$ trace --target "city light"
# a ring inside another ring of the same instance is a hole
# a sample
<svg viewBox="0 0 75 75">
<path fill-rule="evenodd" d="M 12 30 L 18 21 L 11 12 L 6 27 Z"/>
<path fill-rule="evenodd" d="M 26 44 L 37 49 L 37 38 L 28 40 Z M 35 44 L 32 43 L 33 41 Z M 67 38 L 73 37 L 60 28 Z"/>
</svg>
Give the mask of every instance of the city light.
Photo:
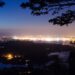
<svg viewBox="0 0 75 75">
<path fill-rule="evenodd" d="M 14 58 L 13 54 L 9 53 L 5 55 L 6 59 L 9 60 L 10 60 Z"/>
<path fill-rule="evenodd" d="M 47 36 L 43 36 L 37 35 L 39 36 L 13 36 L 12 38 L 16 40 L 22 40 L 35 41 L 45 41 L 49 42 L 54 41 L 59 41 L 57 42 L 62 41 L 73 41 L 71 40 L 75 41 L 75 38 L 71 39 L 73 38 L 67 37 L 53 37 Z"/>
</svg>

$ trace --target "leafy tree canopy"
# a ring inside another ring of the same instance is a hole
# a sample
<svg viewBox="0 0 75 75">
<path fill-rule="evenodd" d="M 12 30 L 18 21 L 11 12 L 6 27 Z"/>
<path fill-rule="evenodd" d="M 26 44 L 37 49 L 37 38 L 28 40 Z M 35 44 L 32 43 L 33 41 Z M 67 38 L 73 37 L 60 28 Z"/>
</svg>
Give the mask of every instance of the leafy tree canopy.
<svg viewBox="0 0 75 75">
<path fill-rule="evenodd" d="M 53 24 L 53 25 L 57 25 L 56 24 L 61 26 L 70 24 L 71 23 L 74 21 L 75 21 L 75 8 L 74 10 L 75 4 L 75 0 L 29 0 L 27 1 L 22 3 L 21 6 L 21 7 L 25 9 L 26 8 L 28 7 L 31 11 L 31 14 L 34 15 L 38 16 L 42 15 L 46 15 L 51 13 L 52 16 L 54 16 L 54 18 L 50 18 L 49 21 L 50 22 L 54 23 Z M 61 16 L 60 14 L 61 12 Z"/>
<path fill-rule="evenodd" d="M 6 4 L 4 3 L 6 2 L 0 1 L 0 7 L 2 7 Z"/>
<path fill-rule="evenodd" d="M 51 15 L 50 15 L 51 17 L 52 14 L 53 18 L 50 18 L 49 21 L 50 22 L 54 24 L 52 25 L 56 25 L 56 24 L 61 26 L 70 24 L 71 23 L 74 21 L 75 21 L 75 0 L 25 0 L 25 2 L 21 3 L 21 5 L 20 6 L 25 9 L 25 8 L 29 8 L 31 10 L 31 14 L 34 15 L 38 16 L 43 15 L 47 15 L 51 13 Z M 5 4 L 6 3 L 1 0 L 0 1 L 0 7 L 3 7 Z"/>
</svg>

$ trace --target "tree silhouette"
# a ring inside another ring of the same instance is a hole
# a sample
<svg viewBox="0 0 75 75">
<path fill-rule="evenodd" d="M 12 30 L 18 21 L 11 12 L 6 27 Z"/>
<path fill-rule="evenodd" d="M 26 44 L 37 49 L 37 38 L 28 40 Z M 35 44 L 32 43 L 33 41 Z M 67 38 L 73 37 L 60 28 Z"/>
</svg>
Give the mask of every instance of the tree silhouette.
<svg viewBox="0 0 75 75">
<path fill-rule="evenodd" d="M 75 21 L 75 8 L 74 10 L 75 4 L 75 0 L 25 0 L 25 2 L 21 3 L 21 5 L 20 6 L 25 9 L 25 8 L 29 8 L 31 10 L 31 14 L 34 15 L 38 16 L 43 15 L 47 15 L 51 13 L 50 17 L 51 16 L 54 18 L 50 18 L 49 21 L 51 23 L 53 23 L 53 25 L 57 25 L 56 24 L 61 26 L 70 24 L 71 23 Z M 0 0 L 0 7 L 3 7 L 5 4 L 6 3 L 2 0 Z"/>
<path fill-rule="evenodd" d="M 53 15 L 54 17 L 49 19 L 49 22 L 52 22 L 55 26 L 57 24 L 61 26 L 70 24 L 71 23 L 74 21 L 75 21 L 75 12 L 74 8 L 75 4 L 75 0 L 27 0 L 29 1 L 25 0 L 27 1 L 22 3 L 21 4 L 20 6 L 25 9 L 26 8 L 28 7 L 31 11 L 31 14 L 34 15 L 38 16 L 43 15 L 47 15 L 51 13 L 52 17 Z M 66 12 L 65 10 L 66 8 Z M 60 14 L 61 12 L 61 16 Z"/>
<path fill-rule="evenodd" d="M 3 7 L 5 4 L 6 3 L 0 0 L 0 7 Z"/>
</svg>

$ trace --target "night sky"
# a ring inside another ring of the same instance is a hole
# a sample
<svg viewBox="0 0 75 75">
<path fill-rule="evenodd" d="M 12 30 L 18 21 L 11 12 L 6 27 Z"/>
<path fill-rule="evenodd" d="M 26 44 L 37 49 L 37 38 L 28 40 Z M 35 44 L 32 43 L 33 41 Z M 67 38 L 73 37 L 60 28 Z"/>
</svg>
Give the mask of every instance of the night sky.
<svg viewBox="0 0 75 75">
<path fill-rule="evenodd" d="M 6 4 L 3 8 L 0 8 L 0 36 L 5 35 L 9 36 L 8 35 L 12 36 L 16 35 L 20 36 L 25 35 L 23 36 L 28 35 L 43 35 L 58 36 L 67 36 L 65 37 L 70 36 L 75 36 L 75 26 L 73 22 L 71 25 L 67 26 L 60 26 L 56 25 L 56 26 L 51 24 L 51 23 L 48 22 L 49 18 L 53 16 L 49 15 L 41 16 L 34 16 L 30 14 L 30 10 L 26 9 L 26 10 L 21 8 L 20 6 L 21 2 L 26 1 L 24 0 L 3 0 L 7 3 Z"/>
</svg>

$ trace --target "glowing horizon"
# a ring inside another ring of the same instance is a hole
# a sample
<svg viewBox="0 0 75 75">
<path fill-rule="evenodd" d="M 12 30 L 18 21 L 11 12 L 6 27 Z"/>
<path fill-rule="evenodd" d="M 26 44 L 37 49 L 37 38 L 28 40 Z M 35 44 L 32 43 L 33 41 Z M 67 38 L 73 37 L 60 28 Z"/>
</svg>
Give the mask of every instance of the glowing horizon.
<svg viewBox="0 0 75 75">
<path fill-rule="evenodd" d="M 57 37 L 45 36 L 39 35 L 37 36 L 13 36 L 12 39 L 19 40 L 23 40 L 36 41 L 68 41 L 75 40 L 69 37 Z"/>
</svg>

